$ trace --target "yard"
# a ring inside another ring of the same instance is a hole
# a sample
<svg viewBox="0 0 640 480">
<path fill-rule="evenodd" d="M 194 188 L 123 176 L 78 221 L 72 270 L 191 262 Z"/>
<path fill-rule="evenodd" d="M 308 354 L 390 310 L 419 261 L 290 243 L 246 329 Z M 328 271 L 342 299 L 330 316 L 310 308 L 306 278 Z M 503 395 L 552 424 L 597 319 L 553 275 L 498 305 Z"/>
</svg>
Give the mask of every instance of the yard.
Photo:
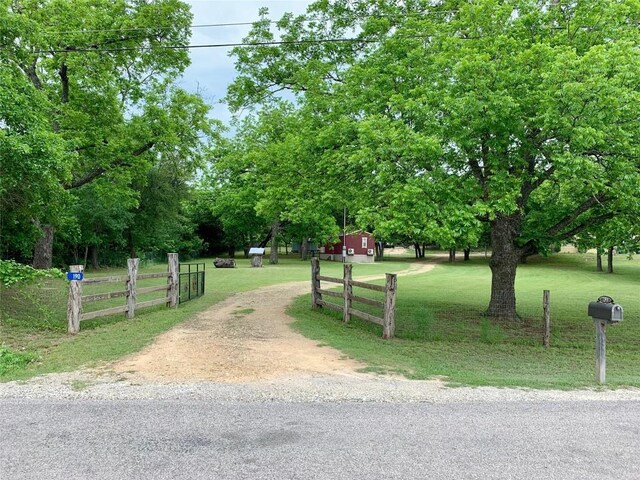
<svg viewBox="0 0 640 480">
<path fill-rule="evenodd" d="M 398 277 L 396 339 L 381 340 L 379 326 L 354 319 L 347 326 L 341 323 L 340 313 L 310 311 L 310 296 L 297 299 L 289 313 L 298 319 L 295 326 L 304 335 L 340 350 L 349 356 L 368 365 L 368 371 L 401 374 L 413 379 L 426 379 L 435 376 L 445 377 L 452 384 L 514 386 L 541 388 L 572 388 L 594 385 L 594 324 L 587 315 L 587 304 L 605 293 L 624 307 L 625 321 L 607 329 L 607 385 L 612 386 L 640 386 L 640 260 L 617 256 L 615 275 L 594 272 L 595 259 L 588 255 L 557 255 L 549 258 L 536 258 L 518 268 L 517 290 L 520 320 L 514 323 L 496 322 L 482 315 L 489 299 L 490 274 L 486 258 L 477 257 L 466 263 L 440 264 L 427 274 L 415 277 Z M 542 293 L 545 288 L 551 291 L 552 336 L 549 349 L 543 348 Z"/>
<path fill-rule="evenodd" d="M 294 328 L 322 345 L 329 345 L 367 366 L 366 371 L 400 374 L 417 380 L 441 376 L 452 385 L 488 385 L 542 388 L 575 388 L 593 386 L 594 354 L 594 325 L 586 314 L 587 304 L 604 293 L 611 296 L 626 309 L 623 323 L 608 328 L 608 386 L 640 386 L 640 260 L 616 257 L 616 274 L 595 273 L 593 257 L 582 255 L 558 255 L 548 258 L 536 258 L 519 267 L 517 284 L 519 320 L 515 322 L 496 322 L 482 316 L 488 302 L 490 277 L 486 258 L 480 254 L 468 262 L 440 263 L 430 272 L 398 278 L 396 338 L 382 341 L 380 327 L 354 319 L 347 325 L 342 324 L 337 313 L 311 311 L 309 294 L 298 298 L 288 311 L 296 320 Z M 67 371 L 112 361 L 139 350 L 152 342 L 158 335 L 208 309 L 234 293 L 295 281 L 310 281 L 310 265 L 293 257 L 282 259 L 279 265 L 251 268 L 248 260 L 239 259 L 237 269 L 214 269 L 208 258 L 205 295 L 174 310 L 156 307 L 138 311 L 134 320 L 126 320 L 122 314 L 82 322 L 80 333 L 72 337 L 66 334 L 66 282 L 61 280 L 48 281 L 44 286 L 21 291 L 3 291 L 1 335 L 0 376 L 1 380 L 21 379 L 48 372 Z M 354 266 L 354 278 L 406 270 L 415 260 L 411 258 L 393 258 L 380 263 Z M 551 291 L 552 336 L 550 349 L 542 348 L 542 292 L 545 288 Z M 321 266 L 323 275 L 341 277 L 341 263 L 324 261 Z M 96 273 L 87 272 L 87 276 L 124 274 L 124 270 L 102 270 Z M 144 273 L 165 271 L 165 264 L 143 266 Z M 87 286 L 85 293 L 97 293 L 108 286 Z M 146 286 L 165 280 L 152 278 Z"/>
</svg>

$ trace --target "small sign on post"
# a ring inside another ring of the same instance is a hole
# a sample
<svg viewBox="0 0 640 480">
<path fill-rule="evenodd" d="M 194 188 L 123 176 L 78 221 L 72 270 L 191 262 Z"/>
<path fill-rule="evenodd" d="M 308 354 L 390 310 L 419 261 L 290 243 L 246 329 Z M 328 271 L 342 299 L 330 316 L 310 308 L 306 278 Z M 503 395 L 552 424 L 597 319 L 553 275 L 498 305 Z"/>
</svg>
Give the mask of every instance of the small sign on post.
<svg viewBox="0 0 640 480">
<path fill-rule="evenodd" d="M 68 333 L 73 334 L 78 333 L 80 329 L 80 316 L 82 312 L 82 286 L 81 281 L 83 278 L 83 265 L 71 265 L 70 270 L 67 274 L 67 278 L 70 282 L 69 289 L 67 311 L 67 319 L 68 325 L 67 329 Z"/>
<path fill-rule="evenodd" d="M 82 271 L 78 272 L 71 271 L 66 273 L 66 277 L 68 281 L 82 281 L 84 277 L 84 275 Z"/>
</svg>

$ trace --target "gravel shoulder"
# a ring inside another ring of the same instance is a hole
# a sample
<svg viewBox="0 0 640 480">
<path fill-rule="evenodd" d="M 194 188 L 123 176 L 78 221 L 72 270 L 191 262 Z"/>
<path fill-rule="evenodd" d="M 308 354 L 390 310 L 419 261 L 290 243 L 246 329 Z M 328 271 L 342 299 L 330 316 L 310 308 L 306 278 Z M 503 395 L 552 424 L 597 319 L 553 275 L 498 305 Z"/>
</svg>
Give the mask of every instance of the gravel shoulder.
<svg viewBox="0 0 640 480">
<path fill-rule="evenodd" d="M 28 381 L 0 384 L 0 398 L 151 399 L 214 399 L 218 401 L 254 401 L 277 400 L 295 402 L 323 401 L 422 402 L 432 403 L 513 401 L 640 400 L 640 389 L 615 390 L 545 391 L 520 389 L 476 388 L 448 388 L 442 379 L 419 381 L 361 372 L 363 365 L 326 346 L 322 346 L 292 330 L 289 325 L 294 320 L 284 311 L 294 298 L 308 292 L 309 282 L 295 282 L 236 294 L 163 334 L 142 351 L 96 369 L 41 376 Z M 398 275 L 413 275 L 425 273 L 434 267 L 433 263 L 416 263 Z"/>
</svg>

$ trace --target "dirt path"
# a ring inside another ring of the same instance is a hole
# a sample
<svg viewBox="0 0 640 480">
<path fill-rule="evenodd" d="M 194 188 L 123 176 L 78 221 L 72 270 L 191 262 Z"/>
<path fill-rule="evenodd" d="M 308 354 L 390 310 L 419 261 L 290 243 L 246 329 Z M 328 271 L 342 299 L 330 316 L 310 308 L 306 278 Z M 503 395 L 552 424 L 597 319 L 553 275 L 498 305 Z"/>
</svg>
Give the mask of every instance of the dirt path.
<svg viewBox="0 0 640 480">
<path fill-rule="evenodd" d="M 116 363 L 107 368 L 135 382 L 151 382 L 210 381 L 232 383 L 257 381 L 301 374 L 326 374 L 346 376 L 360 375 L 356 370 L 364 366 L 345 357 L 338 350 L 323 346 L 293 331 L 288 325 L 294 320 L 284 312 L 294 298 L 309 291 L 309 282 L 297 282 L 267 287 L 234 295 L 158 337 L 154 343 L 143 350 Z M 429 271 L 434 267 L 433 263 L 415 263 L 398 275 L 414 275 Z M 373 280 L 384 276 L 369 276 L 358 280 Z"/>
</svg>

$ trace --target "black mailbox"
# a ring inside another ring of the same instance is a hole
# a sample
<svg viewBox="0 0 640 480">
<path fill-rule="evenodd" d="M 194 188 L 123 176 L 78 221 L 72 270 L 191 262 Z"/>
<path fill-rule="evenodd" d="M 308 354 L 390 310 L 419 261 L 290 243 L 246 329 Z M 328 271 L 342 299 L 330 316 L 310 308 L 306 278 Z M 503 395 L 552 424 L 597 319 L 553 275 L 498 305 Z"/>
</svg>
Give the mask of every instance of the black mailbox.
<svg viewBox="0 0 640 480">
<path fill-rule="evenodd" d="M 621 305 L 615 304 L 612 298 L 607 296 L 603 296 L 598 299 L 598 301 L 590 302 L 588 306 L 588 315 L 597 320 L 604 320 L 610 323 L 616 323 L 623 320 L 623 309 Z"/>
</svg>

